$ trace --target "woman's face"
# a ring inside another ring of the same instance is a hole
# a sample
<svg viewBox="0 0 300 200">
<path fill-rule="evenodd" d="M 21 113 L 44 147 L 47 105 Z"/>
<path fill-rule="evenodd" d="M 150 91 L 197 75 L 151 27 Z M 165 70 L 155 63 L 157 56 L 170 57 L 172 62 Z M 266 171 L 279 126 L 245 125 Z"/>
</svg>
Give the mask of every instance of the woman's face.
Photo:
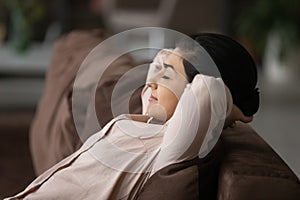
<svg viewBox="0 0 300 200">
<path fill-rule="evenodd" d="M 187 76 L 184 69 L 183 63 L 183 59 L 177 54 L 171 53 L 166 59 L 160 71 L 159 71 L 151 78 L 147 81 L 147 85 L 153 90 L 149 99 L 149 104 L 147 110 L 147 114 L 152 117 L 156 118 L 157 120 L 164 121 L 168 120 L 173 114 L 178 103 L 180 97 L 187 83 Z M 176 52 L 176 48 L 174 51 Z"/>
</svg>

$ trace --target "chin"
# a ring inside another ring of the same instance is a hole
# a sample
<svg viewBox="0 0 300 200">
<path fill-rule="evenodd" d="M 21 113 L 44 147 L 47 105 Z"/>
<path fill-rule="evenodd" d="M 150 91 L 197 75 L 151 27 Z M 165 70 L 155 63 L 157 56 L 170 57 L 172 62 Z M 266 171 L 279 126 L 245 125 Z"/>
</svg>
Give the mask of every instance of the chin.
<svg viewBox="0 0 300 200">
<path fill-rule="evenodd" d="M 154 118 L 155 119 L 159 121 L 165 122 L 168 118 L 168 114 L 164 106 L 161 105 L 157 103 L 153 103 L 155 104 L 149 104 L 147 111 L 147 115 Z"/>
</svg>

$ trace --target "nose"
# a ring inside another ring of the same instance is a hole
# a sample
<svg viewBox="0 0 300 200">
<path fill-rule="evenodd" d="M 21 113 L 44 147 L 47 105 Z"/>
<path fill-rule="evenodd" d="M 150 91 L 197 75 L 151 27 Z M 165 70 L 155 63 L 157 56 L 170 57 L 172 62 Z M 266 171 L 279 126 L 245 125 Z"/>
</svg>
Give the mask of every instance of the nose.
<svg viewBox="0 0 300 200">
<path fill-rule="evenodd" d="M 157 89 L 158 85 L 157 86 L 157 82 L 163 74 L 165 70 L 163 69 L 160 70 L 160 71 L 156 73 L 153 77 L 149 78 L 147 82 L 147 86 L 151 88 L 152 90 Z"/>
<path fill-rule="evenodd" d="M 151 88 L 152 90 L 157 89 L 157 84 L 153 82 L 149 82 L 148 81 L 147 86 Z"/>
</svg>

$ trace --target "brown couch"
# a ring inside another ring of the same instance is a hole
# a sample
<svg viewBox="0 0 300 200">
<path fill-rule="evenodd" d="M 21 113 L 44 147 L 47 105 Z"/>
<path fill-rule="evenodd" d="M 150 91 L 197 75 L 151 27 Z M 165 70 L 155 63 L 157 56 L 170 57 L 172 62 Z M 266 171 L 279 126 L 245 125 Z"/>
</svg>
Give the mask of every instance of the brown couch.
<svg viewBox="0 0 300 200">
<path fill-rule="evenodd" d="M 228 128 L 223 132 L 220 140 L 210 154 L 203 159 L 195 159 L 187 162 L 171 165 L 162 169 L 150 178 L 139 195 L 139 199 L 206 199 L 235 200 L 260 199 L 264 200 L 268 199 L 281 199 L 285 200 L 300 199 L 300 183 L 296 176 L 280 158 L 249 125 L 238 123 L 235 128 Z M 52 149 L 56 153 L 46 165 L 41 166 L 41 156 L 37 159 L 37 155 L 33 154 L 33 158 L 37 173 L 44 171 L 47 165 L 51 165 L 74 151 L 80 145 L 80 141 L 77 137 L 76 131 L 71 113 L 71 104 L 70 97 L 72 93 L 72 85 L 76 72 L 82 61 L 89 51 L 104 38 L 104 35 L 96 32 L 91 33 L 83 32 L 76 32 L 65 36 L 57 42 L 52 63 L 47 74 L 46 90 L 39 105 L 31 131 L 32 148 L 33 152 L 37 150 L 35 145 L 41 141 L 47 141 L 42 144 L 49 146 L 48 153 L 51 153 Z M 127 66 L 122 73 L 129 69 L 133 66 L 131 61 L 126 59 L 116 64 L 119 66 Z M 101 86 L 111 87 L 116 83 L 112 81 L 104 84 Z M 105 98 L 109 102 L 110 98 L 110 94 L 106 94 L 100 98 Z M 66 142 L 69 146 L 60 147 Z M 141 109 L 135 108 L 133 112 L 137 112 Z M 109 114 L 105 120 L 107 120 L 113 115 Z M 117 79 L 120 75 L 110 77 Z M 134 104 L 140 103 L 136 98 Z M 58 84 L 57 80 L 62 81 Z M 103 115 L 103 112 L 97 115 Z"/>
<path fill-rule="evenodd" d="M 235 128 L 229 128 L 223 131 L 221 139 L 212 152 L 203 160 L 198 159 L 188 162 L 172 165 L 165 168 L 156 173 L 146 184 L 139 197 L 144 200 L 157 199 L 203 199 L 236 200 L 295 200 L 300 198 L 300 182 L 290 169 L 272 149 L 257 134 L 250 126 L 239 122 Z"/>
</svg>

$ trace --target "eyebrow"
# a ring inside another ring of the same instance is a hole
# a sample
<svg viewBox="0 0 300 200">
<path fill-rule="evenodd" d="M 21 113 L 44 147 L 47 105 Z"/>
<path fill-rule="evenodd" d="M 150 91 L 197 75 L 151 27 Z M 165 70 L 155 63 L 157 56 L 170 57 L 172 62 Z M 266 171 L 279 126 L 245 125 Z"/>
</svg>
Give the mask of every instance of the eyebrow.
<svg viewBox="0 0 300 200">
<path fill-rule="evenodd" d="M 174 67 L 171 65 L 164 63 L 163 64 L 165 68 L 170 68 L 175 71 Z"/>
</svg>

